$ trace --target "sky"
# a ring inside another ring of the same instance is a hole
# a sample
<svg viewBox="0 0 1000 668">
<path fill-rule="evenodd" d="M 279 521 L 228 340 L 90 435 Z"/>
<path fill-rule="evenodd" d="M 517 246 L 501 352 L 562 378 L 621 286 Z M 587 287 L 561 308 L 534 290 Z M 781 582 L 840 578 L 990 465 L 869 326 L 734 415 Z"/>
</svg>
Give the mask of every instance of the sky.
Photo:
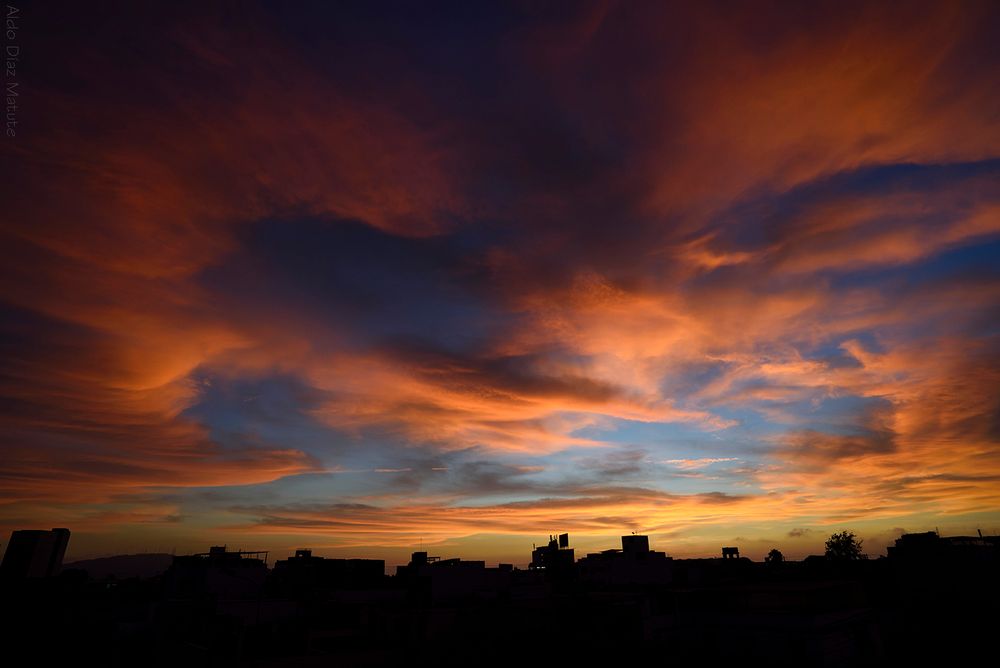
<svg viewBox="0 0 1000 668">
<path fill-rule="evenodd" d="M 70 527 L 69 559 L 145 551 L 196 552 L 220 543 L 283 556 L 296 548 L 404 564 L 410 551 L 523 564 L 550 533 L 569 532 L 578 554 L 617 546 L 633 530 L 672 556 L 710 556 L 726 544 L 757 560 L 775 546 L 792 558 L 820 552 L 831 532 L 853 529 L 874 557 L 904 531 L 996 534 L 1000 526 L 1000 11 L 997 2 L 925 3 L 512 2 L 508 3 L 20 3 L 16 34 L 17 126 L 3 141 L 3 211 L 0 227 L 0 543 L 16 528 Z"/>
</svg>

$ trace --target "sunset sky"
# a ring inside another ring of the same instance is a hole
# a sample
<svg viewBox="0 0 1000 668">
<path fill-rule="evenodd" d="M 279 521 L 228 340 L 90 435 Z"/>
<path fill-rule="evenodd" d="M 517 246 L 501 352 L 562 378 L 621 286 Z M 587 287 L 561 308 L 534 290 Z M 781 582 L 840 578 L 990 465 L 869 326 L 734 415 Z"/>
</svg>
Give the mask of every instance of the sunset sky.
<svg viewBox="0 0 1000 668">
<path fill-rule="evenodd" d="M 549 533 L 569 532 L 578 554 L 618 546 L 619 536 L 636 530 L 672 556 L 708 556 L 731 544 L 756 560 L 774 546 L 793 558 L 819 552 L 832 531 L 855 530 L 873 557 L 903 531 L 1000 532 L 1000 3 L 564 2 L 161 4 L 22 3 L 18 31 L 16 137 L 3 137 L 3 209 L 0 225 L 0 543 L 16 528 L 70 527 L 68 559 L 144 551 L 201 552 L 214 543 L 284 554 L 302 546 L 323 554 L 405 561 L 410 551 L 524 564 Z"/>
</svg>

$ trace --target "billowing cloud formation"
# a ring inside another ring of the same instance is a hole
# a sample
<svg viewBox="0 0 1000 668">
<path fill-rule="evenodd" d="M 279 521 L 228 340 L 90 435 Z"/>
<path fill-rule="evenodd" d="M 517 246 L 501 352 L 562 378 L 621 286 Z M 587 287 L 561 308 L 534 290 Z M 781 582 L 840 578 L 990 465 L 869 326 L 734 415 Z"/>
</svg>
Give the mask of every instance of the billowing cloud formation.
<svg viewBox="0 0 1000 668">
<path fill-rule="evenodd" d="M 901 525 L 996 529 L 1000 513 L 1000 312 L 1000 95 L 995 91 L 997 7 L 987 3 L 749 8 L 613 3 L 554 9 L 458 7 L 431 17 L 426 8 L 313 7 L 299 15 L 266 3 L 239 13 L 200 10 L 153 17 L 139 9 L 39 8 L 25 30 L 25 99 L 16 137 L 4 141 L 7 199 L 0 246 L 0 439 L 0 525 L 69 525 L 90 536 L 91 551 L 187 535 L 196 541 L 221 532 L 286 548 L 306 538 L 363 552 L 484 533 L 514 552 L 528 537 L 565 529 L 597 539 L 629 530 L 649 531 L 691 553 L 712 551 L 723 536 L 819 541 L 827 527 L 851 522 L 881 536 Z"/>
</svg>

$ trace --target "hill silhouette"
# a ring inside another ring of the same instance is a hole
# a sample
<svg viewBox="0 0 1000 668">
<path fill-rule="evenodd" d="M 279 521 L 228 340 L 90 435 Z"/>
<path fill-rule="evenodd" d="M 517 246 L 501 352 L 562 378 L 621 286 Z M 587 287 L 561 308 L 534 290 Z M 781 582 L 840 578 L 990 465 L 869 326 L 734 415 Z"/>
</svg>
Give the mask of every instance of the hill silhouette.
<svg viewBox="0 0 1000 668">
<path fill-rule="evenodd" d="M 117 579 L 123 579 L 136 577 L 145 578 L 156 576 L 165 572 L 172 562 L 173 555 L 162 553 L 143 553 L 141 554 L 121 555 L 77 561 L 65 564 L 62 571 L 75 570 L 85 571 L 90 578 L 97 580 L 113 577 Z"/>
</svg>

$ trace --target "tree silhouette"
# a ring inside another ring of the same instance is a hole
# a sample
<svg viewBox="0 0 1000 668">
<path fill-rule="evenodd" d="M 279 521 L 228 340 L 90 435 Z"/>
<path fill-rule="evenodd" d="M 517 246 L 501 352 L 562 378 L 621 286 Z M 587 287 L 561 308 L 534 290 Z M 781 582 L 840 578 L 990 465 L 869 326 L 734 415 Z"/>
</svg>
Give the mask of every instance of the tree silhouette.
<svg viewBox="0 0 1000 668">
<path fill-rule="evenodd" d="M 765 563 L 781 563 L 784 561 L 784 557 L 781 551 L 775 548 L 771 549 L 764 559 Z"/>
<path fill-rule="evenodd" d="M 862 552 L 862 540 L 857 538 L 853 531 L 845 530 L 841 532 L 832 534 L 830 538 L 826 541 L 826 551 L 825 553 L 828 558 L 840 561 L 866 559 L 867 555 Z"/>
</svg>

